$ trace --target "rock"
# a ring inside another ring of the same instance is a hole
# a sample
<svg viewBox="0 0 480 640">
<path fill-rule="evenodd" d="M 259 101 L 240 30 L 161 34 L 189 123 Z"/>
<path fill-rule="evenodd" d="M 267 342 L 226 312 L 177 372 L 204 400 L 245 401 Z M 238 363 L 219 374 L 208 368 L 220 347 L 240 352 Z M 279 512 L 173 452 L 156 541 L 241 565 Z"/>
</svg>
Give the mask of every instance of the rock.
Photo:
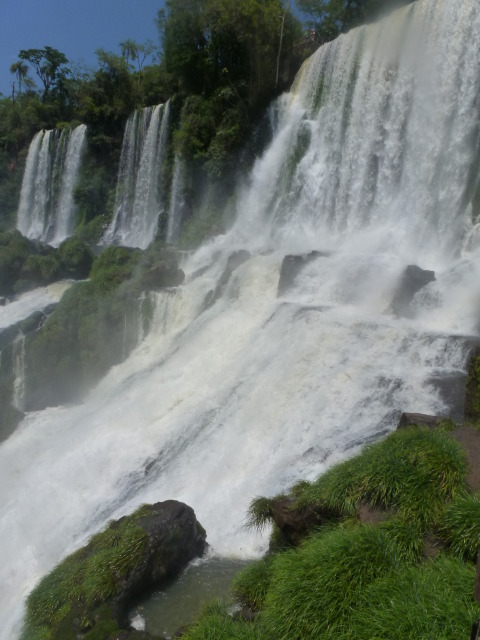
<svg viewBox="0 0 480 640">
<path fill-rule="evenodd" d="M 157 290 L 168 287 L 176 287 L 183 283 L 185 276 L 184 272 L 174 264 L 169 263 L 166 261 L 162 261 L 145 271 L 142 276 L 142 283 L 144 287 L 150 290 Z"/>
<path fill-rule="evenodd" d="M 358 510 L 358 518 L 361 523 L 366 524 L 377 524 L 384 521 L 389 515 L 383 510 L 381 508 L 372 506 L 366 503 L 360 503 Z"/>
<path fill-rule="evenodd" d="M 305 266 L 314 260 L 321 257 L 327 257 L 332 254 L 328 252 L 313 251 L 304 255 L 288 255 L 284 257 L 281 268 L 277 294 L 277 296 L 281 296 L 292 287 L 296 278 Z"/>
<path fill-rule="evenodd" d="M 239 250 L 239 251 L 232 253 L 229 257 L 225 268 L 215 290 L 210 291 L 207 295 L 204 303 L 203 308 L 206 309 L 213 305 L 222 295 L 234 271 L 247 261 L 252 256 L 247 250 Z"/>
<path fill-rule="evenodd" d="M 408 265 L 404 272 L 399 286 L 395 294 L 391 304 L 392 311 L 396 316 L 403 317 L 410 317 L 413 315 L 410 305 L 415 294 L 430 282 L 435 281 L 435 275 L 434 271 L 424 270 L 415 265 Z"/>
<path fill-rule="evenodd" d="M 417 413 L 403 413 L 398 424 L 397 429 L 407 428 L 413 426 L 421 426 L 432 429 L 438 427 L 445 418 L 425 414 Z"/>
<path fill-rule="evenodd" d="M 6 297 L 0 296 L 0 306 L 6 306 L 8 299 Z"/>
<path fill-rule="evenodd" d="M 310 505 L 302 509 L 297 509 L 295 499 L 291 497 L 283 497 L 272 500 L 271 506 L 272 518 L 275 523 L 282 533 L 286 542 L 296 546 L 315 528 L 326 524 L 332 520 L 328 513 L 323 513 Z"/>
<path fill-rule="evenodd" d="M 95 637 L 102 639 L 113 638 L 137 640 L 147 640 L 153 636 L 129 628 L 128 611 L 132 599 L 146 594 L 154 587 L 160 587 L 172 579 L 195 557 L 202 555 L 206 546 L 206 532 L 198 522 L 192 509 L 183 503 L 170 500 L 142 507 L 133 514 L 110 523 L 105 531 L 93 537 L 87 546 L 79 550 L 67 558 L 48 576 L 42 580 L 28 598 L 28 619 L 33 620 L 32 627 L 27 630 L 26 637 L 34 637 L 39 628 L 47 628 L 52 640 L 74 639 L 88 630 L 95 629 Z M 76 589 L 71 593 L 71 578 L 75 579 Z M 54 604 L 46 608 L 46 603 L 51 603 L 54 596 Z"/>
<path fill-rule="evenodd" d="M 474 421 L 480 419 L 480 347 L 476 347 L 470 354 L 467 370 L 467 377 L 465 397 L 465 405 L 464 414 L 465 420 L 470 420 Z"/>
</svg>

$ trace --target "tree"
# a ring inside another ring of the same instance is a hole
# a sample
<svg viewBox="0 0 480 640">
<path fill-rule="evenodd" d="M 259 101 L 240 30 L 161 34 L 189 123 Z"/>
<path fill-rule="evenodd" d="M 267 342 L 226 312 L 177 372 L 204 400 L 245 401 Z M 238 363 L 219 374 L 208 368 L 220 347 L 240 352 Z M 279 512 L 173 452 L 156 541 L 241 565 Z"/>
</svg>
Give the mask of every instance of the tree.
<svg viewBox="0 0 480 640">
<path fill-rule="evenodd" d="M 28 67 L 26 63 L 20 60 L 12 64 L 10 68 L 10 73 L 15 74 L 19 85 L 19 90 L 18 92 L 20 96 L 21 94 L 22 87 L 22 83 L 27 76 L 28 72 Z"/>
<path fill-rule="evenodd" d="M 399 6 L 412 2 L 412 0 L 297 0 L 297 6 L 310 17 L 310 25 L 315 31 L 318 39 L 322 41 L 329 41 L 352 28 L 375 19 L 383 12 L 391 10 Z"/>
<path fill-rule="evenodd" d="M 42 101 L 46 100 L 51 89 L 55 87 L 60 78 L 64 80 L 69 73 L 69 70 L 65 66 L 69 61 L 63 53 L 46 45 L 43 49 L 35 49 L 21 50 L 19 54 L 19 58 L 29 63 L 34 69 L 36 74 L 42 82 L 44 88 L 43 92 Z"/>
</svg>

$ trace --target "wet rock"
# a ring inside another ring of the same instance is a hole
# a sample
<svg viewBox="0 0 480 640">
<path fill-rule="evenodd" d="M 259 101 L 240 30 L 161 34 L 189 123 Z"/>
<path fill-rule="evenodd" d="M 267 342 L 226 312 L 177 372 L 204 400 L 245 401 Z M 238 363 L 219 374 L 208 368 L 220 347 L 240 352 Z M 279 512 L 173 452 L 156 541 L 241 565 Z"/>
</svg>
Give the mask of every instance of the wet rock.
<svg viewBox="0 0 480 640">
<path fill-rule="evenodd" d="M 48 630 L 51 640 L 74 639 L 87 631 L 94 630 L 96 639 L 149 640 L 152 636 L 144 632 L 131 629 L 128 617 L 128 612 L 132 599 L 144 596 L 155 587 L 161 587 L 178 575 L 190 560 L 203 554 L 206 546 L 206 534 L 190 507 L 178 501 L 169 500 L 151 505 L 145 505 L 131 515 L 112 522 L 105 531 L 97 535 L 84 547 L 68 558 L 38 585 L 28 600 L 43 611 L 42 603 L 51 601 L 52 595 L 50 589 L 54 589 L 56 609 L 49 613 Z M 102 584 L 109 584 L 108 590 L 98 587 L 91 593 L 92 585 L 85 576 L 90 575 L 94 566 L 96 575 L 102 575 Z M 65 566 L 68 566 L 68 575 L 76 581 L 79 593 L 89 593 L 89 597 L 79 599 L 70 591 L 69 582 L 65 582 Z M 63 617 L 58 623 L 57 609 L 62 609 Z M 28 629 L 32 636 L 36 634 L 36 628 Z M 46 620 L 42 619 L 42 630 L 46 625 Z"/>
<path fill-rule="evenodd" d="M 228 283 L 233 273 L 237 269 L 243 264 L 250 259 L 251 255 L 247 250 L 240 250 L 239 251 L 232 253 L 229 257 L 225 268 L 215 290 L 210 291 L 207 295 L 204 303 L 203 308 L 206 309 L 213 305 L 223 294 Z"/>
<path fill-rule="evenodd" d="M 284 257 L 281 268 L 277 294 L 277 296 L 281 296 L 292 287 L 296 278 L 306 265 L 315 260 L 321 257 L 327 257 L 332 254 L 328 252 L 313 251 L 304 255 L 288 255 Z"/>
<path fill-rule="evenodd" d="M 403 413 L 398 424 L 397 429 L 407 428 L 413 426 L 421 426 L 432 429 L 438 427 L 441 422 L 445 420 L 445 418 L 425 414 L 417 413 Z"/>
<path fill-rule="evenodd" d="M 285 541 L 289 544 L 296 546 L 315 528 L 326 524 L 331 521 L 331 514 L 324 513 L 310 505 L 304 508 L 300 509 L 296 506 L 296 500 L 291 497 L 281 497 L 273 500 L 271 505 L 272 519 L 283 535 Z"/>
<path fill-rule="evenodd" d="M 459 422 L 463 421 L 465 405 L 465 396 L 466 374 L 462 372 L 447 374 L 442 373 L 432 376 L 427 380 L 427 384 L 429 384 L 437 390 L 443 402 L 448 408 L 448 413 L 452 420 Z"/>
<path fill-rule="evenodd" d="M 358 518 L 361 523 L 368 524 L 377 524 L 384 521 L 389 515 L 383 510 L 381 508 L 372 506 L 366 503 L 359 504 L 358 513 Z"/>
<path fill-rule="evenodd" d="M 465 408 L 464 412 L 465 420 L 470 420 L 474 421 L 480 419 L 480 347 L 476 347 L 470 354 L 467 370 L 467 377 L 465 397 Z"/>
<path fill-rule="evenodd" d="M 430 282 L 435 281 L 435 275 L 434 271 L 425 270 L 415 265 L 408 265 L 404 272 L 399 286 L 395 294 L 391 304 L 392 313 L 400 317 L 411 317 L 413 314 L 410 306 L 414 295 Z"/>
</svg>

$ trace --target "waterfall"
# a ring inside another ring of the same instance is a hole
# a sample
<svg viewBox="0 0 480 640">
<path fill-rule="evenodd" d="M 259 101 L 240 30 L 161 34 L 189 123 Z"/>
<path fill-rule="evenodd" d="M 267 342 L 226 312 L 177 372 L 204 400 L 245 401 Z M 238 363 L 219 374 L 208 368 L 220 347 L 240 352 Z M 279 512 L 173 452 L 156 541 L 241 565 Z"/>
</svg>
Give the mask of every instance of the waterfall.
<svg viewBox="0 0 480 640">
<path fill-rule="evenodd" d="M 176 244 L 180 233 L 185 207 L 184 188 L 185 190 L 185 164 L 183 158 L 177 154 L 175 159 L 169 210 L 168 215 L 166 238 L 167 243 Z"/>
<path fill-rule="evenodd" d="M 34 137 L 30 145 L 23 178 L 17 218 L 17 228 L 23 234 L 32 239 L 37 239 L 57 245 L 64 239 L 73 233 L 75 222 L 76 209 L 73 199 L 73 192 L 78 176 L 85 147 L 86 125 L 80 125 L 72 130 L 65 129 L 60 132 L 56 130 L 40 131 Z"/>
<path fill-rule="evenodd" d="M 14 375 L 13 392 L 13 399 L 12 403 L 14 407 L 22 411 L 24 410 L 25 386 L 25 336 L 21 332 L 15 340 L 13 346 L 13 371 Z"/>
<path fill-rule="evenodd" d="M 161 178 L 161 172 L 165 161 L 169 134 L 170 102 L 136 111 L 127 121 L 122 146 L 115 202 L 115 214 L 111 224 L 104 235 L 104 242 L 108 244 L 115 242 L 124 245 L 145 248 L 151 243 L 155 236 L 159 219 L 163 213 L 165 205 L 165 195 Z"/>
<path fill-rule="evenodd" d="M 402 411 L 449 415 L 453 409 L 442 390 L 463 374 L 472 336 L 478 336 L 478 284 L 480 277 L 480 238 L 474 194 L 478 180 L 480 96 L 480 6 L 477 0 L 420 0 L 379 23 L 356 29 L 318 50 L 303 66 L 290 93 L 280 99 L 272 143 L 237 190 L 237 220 L 231 230 L 184 257 L 185 284 L 157 297 L 150 333 L 123 364 L 114 367 L 81 406 L 52 408 L 27 415 L 19 429 L 0 446 L 0 582 L 1 640 L 18 637 L 23 598 L 45 573 L 112 519 L 132 511 L 138 504 L 172 498 L 192 505 L 215 553 L 226 556 L 254 557 L 266 549 L 266 537 L 244 527 L 246 510 L 253 496 L 279 493 L 301 478 L 310 479 L 395 427 Z M 415 294 L 408 319 L 392 314 L 391 304 L 408 264 L 435 270 L 436 279 Z M 284 256 L 312 252 L 288 288 L 276 295 Z M 142 159 L 134 133 L 122 152 L 123 167 Z M 233 269 L 229 256 L 244 248 L 251 256 Z M 125 131 L 141 128 L 141 114 L 136 113 Z"/>
</svg>

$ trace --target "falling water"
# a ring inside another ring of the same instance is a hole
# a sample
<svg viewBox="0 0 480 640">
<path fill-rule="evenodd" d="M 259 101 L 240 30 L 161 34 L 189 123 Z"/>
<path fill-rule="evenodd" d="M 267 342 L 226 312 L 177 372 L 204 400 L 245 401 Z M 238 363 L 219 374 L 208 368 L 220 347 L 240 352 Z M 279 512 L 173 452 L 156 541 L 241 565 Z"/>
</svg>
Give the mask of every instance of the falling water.
<svg viewBox="0 0 480 640">
<path fill-rule="evenodd" d="M 18 430 L 0 448 L 0 603 L 2 640 L 18 635 L 22 600 L 39 578 L 112 518 L 127 513 L 143 502 L 177 498 L 192 505 L 217 555 L 251 557 L 265 549 L 265 538 L 244 528 L 245 513 L 252 497 L 280 492 L 300 478 L 309 479 L 395 427 L 402 410 L 447 415 L 453 410 L 438 383 L 463 375 L 470 340 L 478 334 L 480 259 L 474 192 L 478 181 L 480 89 L 480 7 L 477 0 L 421 0 L 378 24 L 360 28 L 321 48 L 301 69 L 292 92 L 281 99 L 277 128 L 270 146 L 256 164 L 246 187 L 239 194 L 235 227 L 184 258 L 185 285 L 158 297 L 151 332 L 124 363 L 113 368 L 82 406 L 54 408 L 28 415 Z M 434 269 L 437 277 L 414 296 L 409 319 L 391 314 L 391 303 L 407 264 Z M 277 295 L 282 260 L 287 253 L 305 254 L 318 249 L 282 296 Z M 246 248 L 252 256 L 234 270 L 226 283 L 223 275 L 230 253 Z"/>
<path fill-rule="evenodd" d="M 65 129 L 60 132 L 56 130 L 41 131 L 35 135 L 29 149 L 23 179 L 17 218 L 17 228 L 27 237 L 40 240 L 57 245 L 74 231 L 76 209 L 73 198 L 73 191 L 77 180 L 85 147 L 86 125 L 80 125 L 72 131 Z"/>
<path fill-rule="evenodd" d="M 155 237 L 159 219 L 164 211 L 165 201 L 161 173 L 166 157 L 169 129 L 170 102 L 165 105 L 158 105 L 135 112 L 127 121 L 122 147 L 115 203 L 115 216 L 104 237 L 106 244 L 115 242 L 123 245 L 146 248 Z"/>
<path fill-rule="evenodd" d="M 183 158 L 178 154 L 175 159 L 168 217 L 166 239 L 167 243 L 176 244 L 180 233 L 185 206 L 185 202 L 184 191 L 185 187 L 184 183 L 186 170 Z"/>
<path fill-rule="evenodd" d="M 25 336 L 21 332 L 15 340 L 13 346 L 13 371 L 14 375 L 13 392 L 13 399 L 12 403 L 14 407 L 21 411 L 24 411 L 25 386 Z"/>
</svg>

